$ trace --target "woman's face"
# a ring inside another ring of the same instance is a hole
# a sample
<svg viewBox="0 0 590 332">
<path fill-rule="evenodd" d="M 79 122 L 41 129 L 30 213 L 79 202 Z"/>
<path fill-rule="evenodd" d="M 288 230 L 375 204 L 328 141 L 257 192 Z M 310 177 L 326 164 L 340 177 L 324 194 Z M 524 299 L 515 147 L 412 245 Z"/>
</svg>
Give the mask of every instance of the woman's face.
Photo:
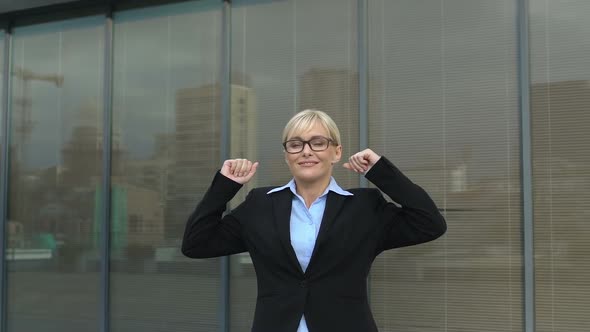
<svg viewBox="0 0 590 332">
<path fill-rule="evenodd" d="M 333 165 L 340 160 L 342 148 L 340 145 L 336 146 L 330 142 L 326 150 L 320 151 L 315 151 L 311 149 L 310 144 L 303 144 L 303 151 L 296 153 L 289 153 L 285 151 L 285 158 L 291 173 L 296 181 L 309 183 L 326 181 L 331 177 Z M 319 123 L 315 123 L 309 130 L 302 132 L 295 132 L 286 140 L 292 140 L 296 139 L 304 141 L 308 141 L 318 137 L 331 138 L 327 130 Z M 314 149 L 318 150 L 318 146 L 316 142 Z"/>
</svg>

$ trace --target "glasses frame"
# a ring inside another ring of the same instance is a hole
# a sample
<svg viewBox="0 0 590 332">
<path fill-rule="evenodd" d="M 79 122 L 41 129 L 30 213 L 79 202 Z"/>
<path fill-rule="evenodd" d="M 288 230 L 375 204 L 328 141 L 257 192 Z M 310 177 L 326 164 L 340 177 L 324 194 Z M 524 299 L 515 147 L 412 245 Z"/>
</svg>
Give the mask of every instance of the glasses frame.
<svg viewBox="0 0 590 332">
<path fill-rule="evenodd" d="M 294 154 L 301 153 L 305 148 L 306 143 L 310 148 L 311 150 L 315 152 L 319 152 L 324 151 L 328 149 L 330 145 L 334 145 L 334 140 L 330 138 L 322 136 L 314 136 L 309 140 L 295 139 L 291 139 L 284 142 L 283 143 L 284 151 L 290 154 Z M 325 148 L 321 149 L 316 149 L 311 145 L 311 141 L 315 140 L 317 139 L 324 139 L 328 141 L 328 143 Z M 294 141 L 301 142 L 302 144 L 301 150 L 294 152 L 289 152 L 287 148 L 288 143 Z"/>
</svg>

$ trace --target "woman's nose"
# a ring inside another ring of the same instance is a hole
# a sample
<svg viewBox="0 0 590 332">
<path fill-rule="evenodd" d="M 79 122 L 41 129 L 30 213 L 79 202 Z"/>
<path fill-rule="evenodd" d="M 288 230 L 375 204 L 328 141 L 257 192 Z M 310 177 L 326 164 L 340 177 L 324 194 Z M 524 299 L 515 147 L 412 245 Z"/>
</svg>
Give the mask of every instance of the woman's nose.
<svg viewBox="0 0 590 332">
<path fill-rule="evenodd" d="M 312 150 L 309 142 L 305 142 L 307 143 L 304 143 L 303 149 L 302 151 L 304 155 L 308 155 L 312 153 L 313 150 Z"/>
</svg>

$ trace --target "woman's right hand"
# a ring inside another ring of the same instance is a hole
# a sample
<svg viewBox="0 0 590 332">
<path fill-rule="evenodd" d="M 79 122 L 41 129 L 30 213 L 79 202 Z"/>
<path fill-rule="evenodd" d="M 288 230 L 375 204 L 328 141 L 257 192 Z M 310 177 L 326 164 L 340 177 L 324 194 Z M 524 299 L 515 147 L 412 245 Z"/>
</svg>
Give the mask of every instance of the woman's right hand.
<svg viewBox="0 0 590 332">
<path fill-rule="evenodd" d="M 259 163 L 257 162 L 252 163 L 252 162 L 246 159 L 230 159 L 224 161 L 220 173 L 230 179 L 242 185 L 247 183 L 253 177 L 256 172 Z"/>
</svg>

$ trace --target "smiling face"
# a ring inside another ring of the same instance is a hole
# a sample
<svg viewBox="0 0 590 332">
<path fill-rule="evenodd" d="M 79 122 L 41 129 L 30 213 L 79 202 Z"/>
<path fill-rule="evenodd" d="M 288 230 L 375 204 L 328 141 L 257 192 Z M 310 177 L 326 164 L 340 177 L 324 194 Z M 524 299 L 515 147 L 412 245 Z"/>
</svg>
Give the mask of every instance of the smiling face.
<svg viewBox="0 0 590 332">
<path fill-rule="evenodd" d="M 342 146 L 330 143 L 327 149 L 320 151 L 315 151 L 311 149 L 310 144 L 304 144 L 302 151 L 297 153 L 289 153 L 285 151 L 285 158 L 291 172 L 297 183 L 305 183 L 309 184 L 318 183 L 327 184 L 332 174 L 333 164 L 337 163 L 341 158 Z M 300 132 L 293 132 L 286 140 L 299 139 L 303 141 L 308 141 L 318 137 L 322 137 L 332 139 L 327 129 L 320 123 L 316 121 L 311 127 Z"/>
</svg>

